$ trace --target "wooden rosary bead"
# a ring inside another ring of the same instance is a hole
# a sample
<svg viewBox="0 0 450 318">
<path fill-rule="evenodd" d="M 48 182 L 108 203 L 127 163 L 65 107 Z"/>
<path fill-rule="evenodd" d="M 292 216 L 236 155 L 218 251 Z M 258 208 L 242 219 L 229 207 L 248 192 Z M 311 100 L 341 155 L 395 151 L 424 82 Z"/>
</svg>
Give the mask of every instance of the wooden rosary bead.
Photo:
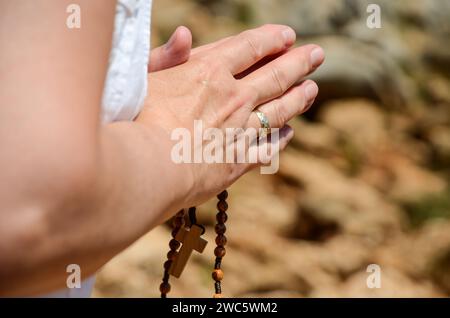
<svg viewBox="0 0 450 318">
<path fill-rule="evenodd" d="M 172 261 L 170 260 L 168 260 L 164 263 L 163 268 L 166 270 L 164 271 L 168 271 L 170 268 L 172 264 Z"/>
<path fill-rule="evenodd" d="M 216 281 L 221 281 L 223 279 L 224 275 L 223 271 L 220 269 L 215 269 L 212 274 L 212 278 Z"/>
<path fill-rule="evenodd" d="M 215 240 L 216 244 L 216 245 L 221 246 L 225 246 L 227 242 L 227 239 L 225 235 L 218 235 Z"/>
<path fill-rule="evenodd" d="M 170 251 L 167 254 L 167 261 L 165 261 L 163 266 L 164 270 L 162 282 L 160 285 L 161 298 L 167 298 L 167 295 L 170 291 L 171 287 L 169 281 L 170 276 L 169 271 L 172 265 L 178 254 L 177 249 L 180 247 L 181 243 L 175 239 L 175 238 L 179 231 L 185 224 L 184 218 L 185 214 L 185 210 L 183 209 L 176 214 L 172 220 L 172 233 L 171 231 L 172 238 L 169 242 Z"/>
<path fill-rule="evenodd" d="M 220 235 L 223 234 L 225 234 L 226 230 L 226 228 L 225 224 L 218 223 L 220 224 L 216 224 L 215 228 L 215 232 Z"/>
<path fill-rule="evenodd" d="M 169 243 L 169 246 L 171 250 L 176 250 L 180 247 L 181 243 L 174 239 L 171 239 Z"/>
<path fill-rule="evenodd" d="M 171 234 L 173 238 L 175 238 L 178 232 L 179 228 L 176 228 L 172 230 Z"/>
<path fill-rule="evenodd" d="M 225 191 L 222 192 L 216 197 L 220 200 L 226 200 L 228 197 L 228 193 L 225 189 Z"/>
<path fill-rule="evenodd" d="M 216 214 L 216 219 L 218 223 L 225 223 L 227 221 L 228 217 L 226 213 L 224 212 L 220 212 Z"/>
<path fill-rule="evenodd" d="M 217 209 L 221 212 L 223 212 L 227 211 L 228 207 L 228 205 L 226 201 L 218 201 L 217 205 Z"/>
<path fill-rule="evenodd" d="M 183 226 L 184 226 L 185 223 L 184 218 L 180 217 L 175 217 L 172 222 L 173 227 L 175 228 L 179 228 Z"/>
<path fill-rule="evenodd" d="M 166 294 L 170 292 L 171 287 L 169 283 L 165 282 L 164 282 L 160 284 L 160 291 L 162 294 Z"/>
<path fill-rule="evenodd" d="M 179 252 L 175 251 L 172 250 L 168 252 L 167 255 L 168 260 L 173 261 L 175 260 L 178 254 L 178 253 Z"/>
<path fill-rule="evenodd" d="M 224 247 L 218 246 L 217 246 L 214 251 L 215 256 L 218 257 L 224 257 L 226 253 L 226 251 Z"/>
<path fill-rule="evenodd" d="M 185 212 L 185 210 L 183 209 L 181 210 L 180 211 L 176 213 L 175 217 L 184 218 Z"/>
</svg>

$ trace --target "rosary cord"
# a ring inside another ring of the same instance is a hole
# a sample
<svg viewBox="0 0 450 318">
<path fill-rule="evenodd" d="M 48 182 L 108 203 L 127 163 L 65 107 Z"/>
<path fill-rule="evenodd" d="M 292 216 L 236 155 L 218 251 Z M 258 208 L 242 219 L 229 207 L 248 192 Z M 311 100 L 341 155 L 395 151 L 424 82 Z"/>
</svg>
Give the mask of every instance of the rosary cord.
<svg viewBox="0 0 450 318">
<path fill-rule="evenodd" d="M 189 218 L 190 224 L 191 222 L 190 226 L 195 225 L 193 224 L 197 224 L 196 211 L 196 207 L 192 207 L 190 208 L 189 208 L 188 212 Z"/>
<path fill-rule="evenodd" d="M 218 212 L 216 216 L 217 223 L 215 227 L 215 231 L 217 235 L 215 241 L 217 246 L 214 251 L 216 258 L 214 267 L 214 271 L 212 273 L 212 277 L 216 283 L 214 283 L 215 291 L 214 298 L 222 298 L 221 282 L 224 275 L 221 269 L 221 265 L 222 259 L 225 256 L 226 252 L 225 246 L 227 242 L 227 239 L 225 235 L 226 229 L 225 222 L 227 221 L 228 217 L 226 213 L 228 206 L 226 200 L 228 196 L 228 192 L 225 190 L 216 197 L 219 199 L 217 206 Z"/>
<path fill-rule="evenodd" d="M 178 252 L 177 251 L 181 244 L 175 238 L 180 228 L 184 226 L 185 222 L 184 220 L 185 212 L 184 210 L 180 210 L 173 219 L 172 223 L 173 229 L 171 234 L 172 238 L 169 243 L 170 250 L 167 255 L 167 260 L 164 264 L 164 272 L 162 282 L 160 285 L 161 298 L 167 298 L 167 295 L 170 291 L 171 287 L 169 283 L 169 278 L 170 276 L 169 271 L 171 267 L 173 261 L 176 257 Z"/>
<path fill-rule="evenodd" d="M 204 234 L 206 230 L 204 226 L 200 224 L 197 223 L 196 212 L 196 207 L 191 207 L 190 209 L 189 207 L 188 214 L 191 228 L 194 225 L 196 225 L 202 229 L 202 231 L 201 235 L 203 235 Z"/>
</svg>

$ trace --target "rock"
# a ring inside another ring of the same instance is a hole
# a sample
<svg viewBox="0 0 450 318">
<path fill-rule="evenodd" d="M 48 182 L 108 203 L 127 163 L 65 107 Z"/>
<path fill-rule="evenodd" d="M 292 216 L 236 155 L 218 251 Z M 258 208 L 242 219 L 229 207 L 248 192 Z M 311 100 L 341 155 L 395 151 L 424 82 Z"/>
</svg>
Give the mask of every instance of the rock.
<svg viewBox="0 0 450 318">
<path fill-rule="evenodd" d="M 425 62 L 431 66 L 436 70 L 443 74 L 450 74 L 450 41 L 448 40 L 448 35 L 446 35 L 447 38 L 443 39 L 435 39 L 429 40 L 426 51 L 424 53 L 424 58 Z"/>
<path fill-rule="evenodd" d="M 152 17 L 153 21 L 153 31 L 159 34 L 159 38 L 163 40 L 167 40 L 172 32 L 180 25 L 184 25 L 192 30 L 194 47 L 203 44 L 213 42 L 225 37 L 239 33 L 244 27 L 231 19 L 224 16 L 218 17 L 212 17 L 207 9 L 203 6 L 197 4 L 193 1 L 183 0 L 166 0 L 162 1 L 154 1 L 153 13 Z M 159 43 L 153 43 L 154 47 Z"/>
<path fill-rule="evenodd" d="M 416 281 L 411 279 L 395 269 L 386 268 L 382 269 L 381 288 L 377 289 L 378 288 L 371 289 L 367 287 L 367 279 L 370 273 L 363 271 L 351 276 L 346 282 L 334 288 L 326 288 L 329 286 L 324 286 L 311 296 L 314 297 L 352 297 L 377 298 L 411 298 L 434 297 L 444 297 L 443 293 L 437 289 L 429 282 Z"/>
<path fill-rule="evenodd" d="M 317 214 L 323 219 L 333 221 L 338 224 L 341 231 L 351 234 L 370 237 L 375 240 L 379 240 L 393 230 L 401 227 L 403 217 L 401 212 L 394 206 L 383 200 L 376 190 L 357 180 L 346 177 L 335 168 L 331 166 L 324 160 L 302 152 L 292 151 L 286 151 L 280 161 L 280 174 L 289 176 L 298 180 L 304 187 L 304 194 L 299 198 L 301 206 Z"/>
<path fill-rule="evenodd" d="M 338 132 L 334 129 L 326 125 L 317 122 L 311 123 L 301 119 L 300 117 L 296 117 L 288 123 L 293 128 L 295 133 L 291 145 L 300 149 L 305 149 L 313 153 L 320 155 L 329 154 L 337 151 L 338 136 Z"/>
<path fill-rule="evenodd" d="M 415 94 L 414 83 L 410 81 L 396 63 L 390 56 L 386 55 L 382 48 L 343 37 L 323 37 L 311 39 L 323 47 L 326 53 L 326 59 L 322 67 L 310 77 L 319 83 L 320 93 L 317 100 L 320 102 L 334 98 L 369 98 L 390 107 L 406 107 L 406 101 L 415 100 Z"/>
<path fill-rule="evenodd" d="M 328 127 L 334 128 L 353 144 L 359 152 L 372 152 L 377 147 L 382 147 L 386 144 L 388 137 L 386 127 L 386 118 L 380 106 L 369 101 L 361 100 L 342 100 L 344 101 L 333 102 L 323 106 L 319 115 L 319 119 Z"/>
<path fill-rule="evenodd" d="M 438 126 L 432 127 L 428 133 L 428 137 L 430 141 L 434 148 L 436 159 L 440 162 L 442 166 L 450 167 L 450 127 L 443 126 Z"/>
<path fill-rule="evenodd" d="M 313 0 L 295 1 L 289 1 L 284 0 L 280 1 L 250 1 L 249 5 L 254 13 L 254 23 L 257 24 L 267 23 L 269 21 L 275 21 L 284 23 L 294 28 L 300 36 L 310 36 L 322 34 L 332 34 L 336 32 L 336 25 L 342 24 L 346 19 L 351 19 L 355 12 L 348 7 L 343 1 L 324 0 L 320 6 L 317 6 L 317 2 Z"/>
<path fill-rule="evenodd" d="M 426 81 L 425 86 L 429 93 L 432 100 L 438 103 L 446 104 L 447 112 L 450 104 L 450 80 L 442 76 L 436 74 L 432 74 Z M 446 118 L 450 118 L 450 114 L 448 112 Z"/>
<path fill-rule="evenodd" d="M 447 186 L 445 180 L 431 172 L 413 163 L 412 161 L 400 156 L 393 155 L 389 157 L 386 157 L 383 163 L 392 175 L 391 176 L 391 183 L 390 196 L 396 200 L 404 203 L 413 202 L 434 194 L 444 191 Z"/>
<path fill-rule="evenodd" d="M 229 202 L 230 210 L 230 218 L 232 215 L 233 221 L 245 224 L 257 224 L 267 231 L 274 231 L 280 233 L 284 233 L 290 230 L 297 217 L 297 205 L 296 201 L 277 193 L 276 188 L 276 184 L 272 183 L 273 176 L 263 176 L 256 170 L 238 181 L 230 190 L 230 198 Z"/>
<path fill-rule="evenodd" d="M 390 245 L 377 249 L 373 256 L 374 262 L 385 267 L 393 268 L 412 277 L 423 279 L 423 278 L 432 276 L 438 287 L 442 288 L 441 292 L 448 292 L 449 285 L 448 274 L 448 260 L 447 256 L 450 252 L 450 233 L 448 230 L 450 222 L 443 220 L 436 220 L 426 224 L 423 228 L 412 234 L 407 236 L 398 236 L 392 241 Z"/>
</svg>

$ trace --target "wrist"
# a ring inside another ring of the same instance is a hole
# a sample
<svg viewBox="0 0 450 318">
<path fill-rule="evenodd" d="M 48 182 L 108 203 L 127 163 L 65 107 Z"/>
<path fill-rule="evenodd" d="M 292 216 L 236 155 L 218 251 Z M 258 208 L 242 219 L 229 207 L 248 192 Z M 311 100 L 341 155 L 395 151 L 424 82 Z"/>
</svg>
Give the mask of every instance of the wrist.
<svg viewBox="0 0 450 318">
<path fill-rule="evenodd" d="M 153 217 L 158 223 L 162 222 L 180 209 L 187 206 L 193 184 L 192 171 L 184 166 L 176 163 L 171 159 L 171 152 L 173 144 L 170 138 L 170 134 L 159 126 L 151 126 L 138 122 L 119 122 L 110 125 L 109 129 L 113 135 L 112 139 L 117 144 L 115 153 L 118 153 L 121 162 L 119 166 L 126 172 L 122 182 L 129 184 L 125 190 L 132 196 L 138 195 L 139 200 L 146 201 L 136 205 L 154 213 Z M 133 192 L 131 187 L 136 187 Z"/>
</svg>

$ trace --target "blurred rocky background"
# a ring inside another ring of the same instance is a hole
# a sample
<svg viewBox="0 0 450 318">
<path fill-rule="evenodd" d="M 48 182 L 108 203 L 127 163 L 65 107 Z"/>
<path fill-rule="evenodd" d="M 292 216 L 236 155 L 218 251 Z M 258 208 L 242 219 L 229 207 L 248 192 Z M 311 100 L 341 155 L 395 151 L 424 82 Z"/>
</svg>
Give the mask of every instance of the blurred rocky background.
<svg viewBox="0 0 450 318">
<path fill-rule="evenodd" d="M 258 170 L 239 180 L 230 190 L 227 253 L 223 262 L 224 273 L 223 290 L 226 297 L 430 297 L 450 296 L 450 2 L 446 0 L 222 0 L 154 0 L 152 45 L 162 44 L 179 24 L 187 25 L 193 32 L 195 45 L 206 43 L 264 23 L 279 23 L 291 25 L 298 34 L 298 45 L 313 42 L 322 45 L 326 51 L 326 63 L 314 77 L 321 91 L 315 106 L 309 113 L 292 121 L 296 134 L 291 146 L 281 157 L 280 172 L 272 176 L 260 176 Z M 157 297 L 170 234 L 169 226 L 165 225 L 154 230 L 104 267 L 96 283 L 95 296 L 142 297 Z M 171 296 L 190 297 L 211 297 L 213 293 L 212 269 L 213 265 L 215 200 L 200 207 L 199 218 L 207 227 L 208 247 L 202 255 L 195 254 L 180 280 L 173 279 Z M 371 29 L 366 26 L 368 4 L 374 2 L 381 6 L 382 29 Z M 381 268 L 381 289 L 369 289 L 366 284 L 368 264 L 378 264 Z"/>
</svg>

